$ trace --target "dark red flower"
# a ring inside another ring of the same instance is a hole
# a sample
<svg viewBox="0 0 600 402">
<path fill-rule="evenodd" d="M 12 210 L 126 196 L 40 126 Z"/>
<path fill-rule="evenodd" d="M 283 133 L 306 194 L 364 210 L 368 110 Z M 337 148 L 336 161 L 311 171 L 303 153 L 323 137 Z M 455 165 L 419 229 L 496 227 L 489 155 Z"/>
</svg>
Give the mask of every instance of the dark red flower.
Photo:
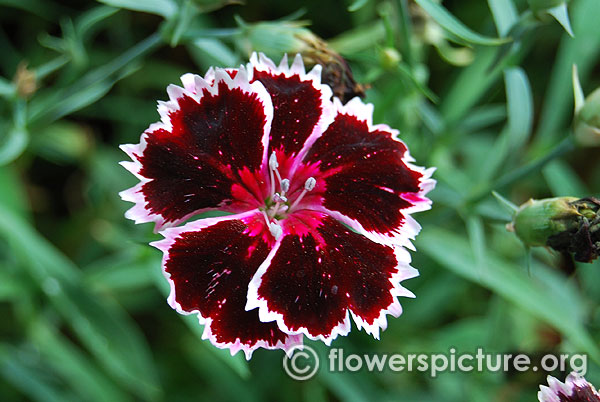
<svg viewBox="0 0 600 402">
<path fill-rule="evenodd" d="M 398 131 L 371 122 L 373 107 L 356 98 L 343 105 L 320 80 L 321 65 L 306 73 L 299 55 L 290 67 L 285 56 L 278 67 L 268 57 L 253 55 L 249 64 L 238 69 L 210 69 L 204 78 L 189 73 L 182 77 L 183 87 L 168 86 L 169 102 L 158 102 L 161 121 L 150 126 L 142 135 L 140 144 L 121 146 L 133 161 L 122 164 L 140 179 L 140 184 L 121 193 L 122 199 L 136 203 L 125 215 L 139 223 L 153 221 L 166 239 L 152 244 L 164 252 L 163 269 L 171 287 L 169 304 L 182 314 L 196 313 L 205 327 L 204 336 L 217 346 L 235 351 L 243 349 L 248 359 L 257 347 L 287 349 L 302 342 L 302 336 L 329 342 L 350 331 L 350 319 L 377 338 L 387 324 L 386 315 L 399 316 L 402 311 L 397 296 L 414 296 L 399 283 L 418 275 L 405 248 L 421 228 L 409 214 L 431 208 L 426 193 L 433 188 L 432 171 L 414 166 L 406 146 L 397 137 Z M 202 219 L 179 226 L 188 219 L 208 211 L 223 211 L 230 215 Z"/>
</svg>

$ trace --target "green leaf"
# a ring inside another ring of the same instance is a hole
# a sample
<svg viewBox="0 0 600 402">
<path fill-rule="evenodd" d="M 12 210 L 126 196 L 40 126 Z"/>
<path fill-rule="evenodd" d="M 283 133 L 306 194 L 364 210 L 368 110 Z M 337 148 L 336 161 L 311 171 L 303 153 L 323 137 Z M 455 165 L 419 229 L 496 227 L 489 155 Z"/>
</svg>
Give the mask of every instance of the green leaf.
<svg viewBox="0 0 600 402">
<path fill-rule="evenodd" d="M 73 402 L 80 401 L 80 399 L 64 391 L 59 385 L 55 383 L 52 375 L 47 374 L 52 372 L 41 362 L 36 357 L 32 351 L 18 349 L 5 343 L 0 343 L 0 374 L 6 381 L 10 383 L 24 394 L 36 401 L 45 402 Z"/>
<path fill-rule="evenodd" d="M 514 67 L 504 71 L 507 103 L 509 147 L 511 151 L 521 148 L 527 141 L 531 133 L 533 121 L 533 98 L 529 81 L 525 72 L 520 67 Z"/>
<path fill-rule="evenodd" d="M 32 100 L 29 106 L 28 124 L 32 125 L 42 121 L 46 124 L 84 107 L 98 100 L 108 92 L 114 83 L 130 74 L 137 69 L 133 62 L 158 46 L 161 40 L 159 35 L 155 33 L 106 64 L 91 71 L 70 86 L 58 91 L 54 91 L 45 97 L 38 96 Z"/>
<path fill-rule="evenodd" d="M 4 207 L 0 205 L 0 237 L 5 238 L 10 244 L 13 252 L 29 270 L 32 277 L 46 294 L 53 305 L 71 327 L 80 341 L 118 382 L 144 399 L 155 400 L 160 394 L 150 352 L 139 330 L 122 309 L 113 302 L 96 296 L 83 285 L 80 270 L 29 225 L 13 214 Z"/>
<path fill-rule="evenodd" d="M 585 328 L 582 318 L 586 314 L 582 310 L 585 303 L 579 299 L 578 293 L 567 285 L 567 280 L 563 277 L 551 280 L 555 274 L 545 267 L 538 266 L 540 272 L 536 275 L 527 275 L 524 269 L 497 257 L 488 250 L 485 269 L 478 270 L 476 261 L 469 243 L 453 232 L 437 228 L 427 228 L 417 239 L 417 248 L 423 251 L 439 264 L 460 276 L 487 288 L 560 331 L 575 347 L 588 354 L 595 362 L 600 362 L 600 350 Z"/>
<path fill-rule="evenodd" d="M 0 97 L 6 98 L 6 99 L 10 98 L 14 96 L 16 92 L 16 89 L 14 84 L 8 80 L 2 77 L 0 77 Z"/>
<path fill-rule="evenodd" d="M 347 31 L 328 41 L 329 44 L 332 49 L 342 54 L 351 55 L 367 49 L 371 49 L 383 40 L 386 34 L 384 24 L 380 21 L 379 21 L 370 25 L 361 26 L 349 31 Z"/>
<path fill-rule="evenodd" d="M 12 127 L 5 133 L 6 137 L 1 140 L 0 147 L 0 166 L 8 164 L 20 156 L 25 149 L 29 140 L 29 136 L 27 130 L 23 127 L 20 128 Z"/>
<path fill-rule="evenodd" d="M 590 195 L 585 185 L 577 173 L 566 163 L 560 160 L 555 160 L 548 164 L 542 171 L 547 184 L 551 191 L 553 196 L 557 197 L 562 196 L 585 197 Z"/>
<path fill-rule="evenodd" d="M 357 11 L 363 7 L 367 4 L 369 0 L 356 0 L 351 4 L 349 5 L 347 9 L 349 12 L 353 12 Z"/>
<path fill-rule="evenodd" d="M 568 14 L 567 6 L 566 2 L 547 10 L 547 13 L 554 17 L 563 27 L 568 34 L 572 37 L 575 37 L 573 32 Z"/>
<path fill-rule="evenodd" d="M 496 199 L 499 203 L 501 205 L 509 212 L 513 214 L 518 210 L 518 206 L 513 203 L 495 191 L 493 191 L 492 194 Z"/>
<path fill-rule="evenodd" d="M 110 6 L 136 11 L 139 11 L 154 14 L 162 16 L 167 19 L 171 18 L 177 12 L 177 3 L 173 0 L 146 0 L 142 1 L 136 0 L 97 0 Z"/>
<path fill-rule="evenodd" d="M 494 46 L 501 45 L 510 41 L 510 38 L 497 38 L 487 37 L 473 31 L 466 26 L 441 5 L 431 0 L 415 0 L 438 24 L 457 37 L 464 40 L 469 43 L 490 46 Z"/>
<path fill-rule="evenodd" d="M 572 87 L 571 76 L 572 65 L 577 64 L 580 78 L 584 81 L 600 56 L 600 24 L 598 24 L 598 15 L 600 15 L 600 0 L 581 0 L 572 3 L 571 14 L 574 32 L 578 34 L 573 38 L 564 35 L 556 55 L 556 60 L 552 68 L 552 74 L 549 86 L 545 94 L 543 106 L 539 120 L 539 124 L 535 138 L 537 147 L 544 148 L 558 140 L 563 133 L 562 127 L 567 124 L 571 117 L 570 107 Z"/>
<path fill-rule="evenodd" d="M 507 113 L 506 106 L 503 104 L 491 104 L 475 108 L 463 119 L 457 127 L 457 131 L 465 133 L 475 133 L 483 129 L 491 126 L 505 120 Z"/>
<path fill-rule="evenodd" d="M 585 96 L 582 89 L 579 78 L 577 66 L 576 64 L 573 64 L 572 69 L 572 78 L 574 98 L 574 112 L 576 115 L 583 106 L 585 102 Z"/>
<path fill-rule="evenodd" d="M 118 388 L 102 373 L 93 364 L 82 352 L 65 337 L 60 334 L 47 323 L 38 320 L 33 322 L 29 331 L 30 337 L 50 366 L 80 395 L 82 400 L 103 402 L 126 401 L 132 400 Z"/>
<path fill-rule="evenodd" d="M 520 152 L 530 135 L 533 119 L 533 103 L 530 85 L 526 75 L 520 68 L 516 67 L 508 69 L 504 71 L 506 92 L 508 121 L 507 125 L 495 142 L 488 154 L 485 165 L 482 166 L 479 172 L 480 181 L 489 181 L 497 172 L 511 155 Z"/>
<path fill-rule="evenodd" d="M 475 259 L 476 264 L 478 271 L 484 267 L 486 259 L 486 245 L 484 225 L 481 218 L 474 214 L 466 218 L 466 227 L 468 236 Z"/>
<path fill-rule="evenodd" d="M 513 26 L 518 20 L 518 12 L 512 0 L 488 0 L 488 5 L 491 11 L 498 33 L 502 37 L 507 36 Z"/>
</svg>

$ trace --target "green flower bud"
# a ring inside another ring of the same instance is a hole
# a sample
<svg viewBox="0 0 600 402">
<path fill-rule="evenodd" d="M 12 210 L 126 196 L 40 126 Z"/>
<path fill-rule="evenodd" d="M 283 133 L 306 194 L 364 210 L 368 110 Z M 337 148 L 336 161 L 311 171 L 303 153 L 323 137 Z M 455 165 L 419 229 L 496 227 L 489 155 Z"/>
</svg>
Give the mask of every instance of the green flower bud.
<svg viewBox="0 0 600 402">
<path fill-rule="evenodd" d="M 535 200 L 531 199 L 519 207 L 508 229 L 514 232 L 526 246 L 547 246 L 557 251 L 573 254 L 576 261 L 589 262 L 598 257 L 600 250 L 600 200 L 593 198 L 558 197 L 549 199 Z"/>
<path fill-rule="evenodd" d="M 399 52 L 395 48 L 389 47 L 385 47 L 387 48 L 382 49 L 379 55 L 380 57 L 380 62 L 382 67 L 387 70 L 392 70 L 396 68 L 401 62 L 402 58 Z"/>
<path fill-rule="evenodd" d="M 583 106 L 576 111 L 574 130 L 576 142 L 583 146 L 600 146 L 600 88 L 598 88 L 589 95 L 585 100 Z"/>
</svg>

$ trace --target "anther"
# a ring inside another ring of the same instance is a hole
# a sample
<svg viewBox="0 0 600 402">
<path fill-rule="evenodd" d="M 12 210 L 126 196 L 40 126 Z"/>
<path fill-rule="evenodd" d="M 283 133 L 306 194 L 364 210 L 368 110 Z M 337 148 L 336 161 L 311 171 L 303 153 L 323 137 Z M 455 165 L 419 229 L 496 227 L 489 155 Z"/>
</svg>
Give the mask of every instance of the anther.
<svg viewBox="0 0 600 402">
<path fill-rule="evenodd" d="M 276 192 L 273 196 L 273 200 L 277 203 L 283 203 L 287 202 L 287 197 L 284 196 L 284 195 L 277 193 Z"/>
<path fill-rule="evenodd" d="M 282 193 L 287 193 L 285 192 L 289 191 L 290 184 L 290 180 L 288 179 L 283 179 L 281 182 L 281 187 Z"/>
<path fill-rule="evenodd" d="M 316 185 L 316 179 L 313 178 L 315 177 L 309 177 L 306 181 L 304 187 L 304 188 L 300 194 L 295 200 L 290 207 L 289 206 L 288 212 L 290 212 L 298 205 L 305 195 L 308 192 L 314 189 Z"/>
<path fill-rule="evenodd" d="M 309 191 L 313 190 L 316 184 L 316 179 L 313 177 L 309 177 L 306 181 L 304 186 L 305 190 Z"/>
<path fill-rule="evenodd" d="M 274 222 L 269 224 L 269 228 L 270 232 L 277 241 L 282 235 L 283 233 L 281 226 Z"/>
<path fill-rule="evenodd" d="M 278 162 L 275 152 L 274 152 L 270 155 L 269 162 L 269 167 L 272 171 L 273 170 L 277 169 L 279 165 Z"/>
</svg>

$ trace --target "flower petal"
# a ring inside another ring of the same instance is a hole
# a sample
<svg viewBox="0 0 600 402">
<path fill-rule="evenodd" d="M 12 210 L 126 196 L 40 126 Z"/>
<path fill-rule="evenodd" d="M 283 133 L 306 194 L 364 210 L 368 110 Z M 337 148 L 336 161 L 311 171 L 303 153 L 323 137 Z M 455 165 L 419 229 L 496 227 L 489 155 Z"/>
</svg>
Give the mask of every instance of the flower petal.
<svg viewBox="0 0 600 402">
<path fill-rule="evenodd" d="M 177 224 L 200 212 L 217 209 L 234 212 L 251 209 L 245 204 L 241 207 L 235 204 L 231 188 L 244 182 L 243 176 L 250 176 L 261 169 L 267 151 L 266 147 L 272 118 L 272 105 L 269 95 L 259 82 L 250 84 L 246 71 L 242 68 L 234 74 L 220 68 L 211 73 L 211 81 L 206 81 L 200 77 L 187 74 L 182 77 L 185 88 L 172 85 L 167 89 L 171 101 L 158 103 L 162 122 L 151 125 L 142 136 L 140 144 L 122 146 L 123 150 L 134 160 L 122 164 L 142 181 L 138 185 L 121 193 L 123 199 L 137 203 L 126 215 L 137 223 L 153 221 L 157 223 L 157 230 L 166 225 Z"/>
<path fill-rule="evenodd" d="M 310 72 L 306 73 L 302 59 L 298 53 L 295 58 L 290 68 L 286 54 L 278 67 L 262 53 L 258 55 L 253 53 L 248 66 L 252 79 L 260 81 L 268 91 L 273 101 L 274 113 L 269 143 L 269 152 L 279 151 L 289 156 L 298 155 L 305 145 L 309 137 L 313 138 L 321 134 L 333 119 L 333 108 L 330 100 L 332 93 L 330 87 L 321 83 L 321 66 L 317 65 Z"/>
<path fill-rule="evenodd" d="M 371 125 L 372 105 L 363 104 L 359 98 L 355 98 L 343 106 L 336 97 L 334 104 L 338 112 L 334 121 L 316 141 L 304 158 L 305 164 L 316 164 L 320 172 L 316 182 L 325 181 L 325 189 L 322 193 L 322 207 L 316 209 L 330 214 L 375 241 L 384 244 L 394 244 L 412 247 L 410 240 L 420 231 L 420 226 L 408 214 L 429 209 L 431 202 L 424 195 L 436 185 L 430 177 L 434 169 L 427 170 L 411 165 L 412 160 L 404 143 L 396 138 L 398 132 L 385 125 Z"/>
<path fill-rule="evenodd" d="M 203 338 L 208 339 L 218 348 L 229 348 L 233 356 L 241 348 L 249 359 L 255 349 L 261 347 L 269 349 L 287 349 L 302 342 L 302 336 L 290 336 L 280 331 L 275 323 L 266 323 L 259 321 L 258 311 L 245 311 L 248 283 L 269 252 L 270 246 L 262 237 L 255 235 L 263 230 L 262 216 L 257 210 L 247 213 L 218 218 L 210 218 L 189 223 L 182 227 L 166 229 L 162 233 L 166 239 L 152 244 L 164 252 L 163 267 L 164 273 L 170 284 L 171 290 L 168 300 L 169 304 L 181 314 L 198 314 L 200 322 L 205 325 Z"/>
<path fill-rule="evenodd" d="M 548 386 L 541 385 L 538 394 L 538 400 L 541 402 L 600 402 L 600 393 L 587 381 L 581 375 L 576 372 L 572 372 L 567 377 L 564 383 L 551 376 L 547 376 Z"/>
<path fill-rule="evenodd" d="M 247 309 L 259 308 L 260 319 L 266 322 L 275 320 L 282 331 L 291 334 L 303 334 L 312 339 L 319 339 L 328 344 L 339 335 L 346 335 L 350 330 L 350 313 L 359 329 L 364 327 L 366 332 L 379 339 L 379 331 L 387 326 L 386 314 L 391 314 L 396 317 L 403 312 L 396 296 L 413 297 L 412 293 L 401 286 L 400 281 L 417 276 L 418 272 L 409 265 L 410 257 L 404 249 L 375 243 L 363 236 L 349 230 L 333 218 L 312 211 L 302 211 L 285 220 L 284 236 L 280 239 L 256 273 L 249 285 Z"/>
</svg>

